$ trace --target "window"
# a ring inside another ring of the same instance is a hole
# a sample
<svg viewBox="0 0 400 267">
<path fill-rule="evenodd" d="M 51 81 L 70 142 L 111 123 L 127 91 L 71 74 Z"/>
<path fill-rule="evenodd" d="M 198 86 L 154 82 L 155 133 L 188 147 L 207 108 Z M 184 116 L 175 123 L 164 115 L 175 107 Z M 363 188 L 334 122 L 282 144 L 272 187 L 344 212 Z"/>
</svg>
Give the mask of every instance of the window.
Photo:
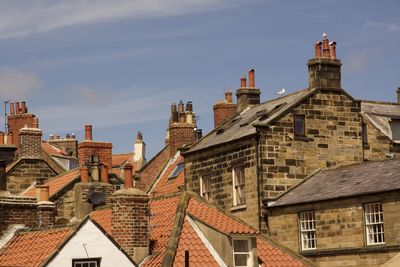
<svg viewBox="0 0 400 267">
<path fill-rule="evenodd" d="M 245 169 L 242 167 L 237 167 L 233 168 L 233 205 L 236 206 L 240 205 L 245 204 Z"/>
<path fill-rule="evenodd" d="M 300 228 L 301 242 L 301 246 L 302 250 L 314 250 L 317 248 L 316 245 L 316 229 L 315 212 L 311 211 L 307 211 L 309 212 L 301 212 L 300 215 Z"/>
<path fill-rule="evenodd" d="M 183 169 L 184 168 L 184 164 L 182 163 L 178 164 L 177 164 L 174 170 L 173 170 L 168 178 L 169 179 L 176 178 L 180 173 Z"/>
<path fill-rule="evenodd" d="M 400 140 L 400 119 L 392 119 L 390 122 L 390 126 L 392 134 L 392 139 L 395 140 Z"/>
<path fill-rule="evenodd" d="M 100 267 L 101 258 L 84 258 L 80 259 L 73 259 L 72 262 L 72 267 Z"/>
<path fill-rule="evenodd" d="M 303 115 L 295 115 L 294 118 L 294 135 L 297 136 L 305 136 L 305 116 Z"/>
<path fill-rule="evenodd" d="M 385 244 L 384 235 L 383 214 L 382 203 L 371 203 L 365 205 L 364 214 L 365 212 L 365 223 L 366 231 L 367 245 Z"/>
<path fill-rule="evenodd" d="M 362 124 L 362 143 L 365 144 L 363 145 L 368 144 L 367 126 L 367 124 L 363 123 Z"/>
<path fill-rule="evenodd" d="M 201 177 L 200 178 L 200 195 L 205 199 L 209 201 L 210 199 L 211 201 L 211 175 L 205 175 Z"/>
<path fill-rule="evenodd" d="M 251 244 L 250 239 L 233 239 L 233 246 L 234 266 L 236 267 L 240 267 L 245 266 L 245 267 L 249 266 L 253 266 L 253 262 L 251 250 Z"/>
</svg>

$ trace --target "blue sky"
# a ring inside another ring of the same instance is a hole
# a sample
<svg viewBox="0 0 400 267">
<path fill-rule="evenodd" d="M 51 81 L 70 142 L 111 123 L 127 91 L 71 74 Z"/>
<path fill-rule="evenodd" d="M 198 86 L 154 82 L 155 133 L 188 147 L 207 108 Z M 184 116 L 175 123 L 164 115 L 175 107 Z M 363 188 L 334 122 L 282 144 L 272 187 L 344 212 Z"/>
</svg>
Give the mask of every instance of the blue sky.
<svg viewBox="0 0 400 267">
<path fill-rule="evenodd" d="M 262 89 L 262 101 L 275 97 L 275 93 L 284 87 L 289 92 L 307 87 L 307 60 L 313 57 L 313 45 L 325 31 L 331 40 L 337 42 L 337 55 L 342 61 L 342 87 L 356 98 L 390 101 L 396 101 L 395 91 L 400 84 L 400 0 L 373 1 L 359 0 L 279 0 L 137 0 L 57 1 L 47 0 L 25 1 L 4 1 L 0 2 L 0 100 L 27 101 L 29 110 L 38 116 L 46 139 L 49 133 L 62 135 L 73 132 L 82 137 L 84 124 L 94 124 L 94 139 L 113 142 L 115 154 L 132 151 L 136 131 L 142 131 L 147 146 L 149 158 L 163 147 L 171 102 L 193 101 L 194 110 L 199 117 L 198 126 L 206 133 L 212 129 L 212 104 L 223 97 L 225 89 L 237 90 L 241 76 L 251 68 L 256 69 L 256 85 Z"/>
</svg>

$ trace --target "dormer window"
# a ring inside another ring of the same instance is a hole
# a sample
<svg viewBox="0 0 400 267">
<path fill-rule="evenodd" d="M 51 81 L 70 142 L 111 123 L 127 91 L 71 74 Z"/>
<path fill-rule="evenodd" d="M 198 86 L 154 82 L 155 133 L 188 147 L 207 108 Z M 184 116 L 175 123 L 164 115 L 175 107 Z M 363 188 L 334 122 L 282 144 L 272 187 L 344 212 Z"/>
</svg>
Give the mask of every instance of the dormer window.
<svg viewBox="0 0 400 267">
<path fill-rule="evenodd" d="M 303 115 L 294 115 L 294 136 L 297 137 L 304 137 L 305 135 L 305 116 Z"/>
<path fill-rule="evenodd" d="M 242 267 L 253 266 L 253 257 L 251 240 L 250 238 L 244 239 L 246 238 L 234 238 L 233 241 L 233 254 L 234 266 L 237 267 Z"/>
</svg>

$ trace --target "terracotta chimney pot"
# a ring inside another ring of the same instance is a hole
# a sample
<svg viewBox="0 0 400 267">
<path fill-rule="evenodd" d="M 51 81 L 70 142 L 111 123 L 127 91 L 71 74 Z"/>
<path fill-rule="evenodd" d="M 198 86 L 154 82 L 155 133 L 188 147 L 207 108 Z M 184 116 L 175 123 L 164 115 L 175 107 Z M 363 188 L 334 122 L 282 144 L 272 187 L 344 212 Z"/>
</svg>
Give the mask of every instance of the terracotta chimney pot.
<svg viewBox="0 0 400 267">
<path fill-rule="evenodd" d="M 40 201 L 49 201 L 49 186 L 47 185 L 41 185 Z"/>
<path fill-rule="evenodd" d="M 92 125 L 85 125 L 85 140 L 92 140 Z"/>
<path fill-rule="evenodd" d="M 254 69 L 250 69 L 252 70 L 249 70 L 248 74 L 249 80 L 249 87 L 251 88 L 255 88 L 255 73 Z"/>
<path fill-rule="evenodd" d="M 1 145 L 4 144 L 4 132 L 0 132 L 0 143 Z"/>
<path fill-rule="evenodd" d="M 86 166 L 81 166 L 80 169 L 81 182 L 84 183 L 89 183 L 89 168 Z"/>
<path fill-rule="evenodd" d="M 246 81 L 246 77 L 244 76 L 242 77 L 241 77 L 240 81 L 241 83 L 240 88 L 246 88 L 247 86 Z"/>
<path fill-rule="evenodd" d="M 26 102 L 24 101 L 22 102 L 21 103 L 21 113 L 23 114 L 27 113 Z"/>
<path fill-rule="evenodd" d="M 105 165 L 101 165 L 100 168 L 100 181 L 103 183 L 109 183 L 109 176 L 108 167 Z"/>
<path fill-rule="evenodd" d="M 20 114 L 20 103 L 19 102 L 15 102 L 15 111 L 17 115 Z"/>
<path fill-rule="evenodd" d="M 317 42 L 315 45 L 315 56 L 316 58 L 320 58 L 322 57 L 322 53 L 321 49 L 322 45 L 322 42 Z"/>
<path fill-rule="evenodd" d="M 10 115 L 15 115 L 15 107 L 14 103 L 10 103 Z"/>
<path fill-rule="evenodd" d="M 225 94 L 225 98 L 226 102 L 231 103 L 233 102 L 232 92 L 230 91 L 226 91 Z"/>
<path fill-rule="evenodd" d="M 336 42 L 331 42 L 330 45 L 331 49 L 330 50 L 331 53 L 330 54 L 332 59 L 336 59 Z"/>
</svg>

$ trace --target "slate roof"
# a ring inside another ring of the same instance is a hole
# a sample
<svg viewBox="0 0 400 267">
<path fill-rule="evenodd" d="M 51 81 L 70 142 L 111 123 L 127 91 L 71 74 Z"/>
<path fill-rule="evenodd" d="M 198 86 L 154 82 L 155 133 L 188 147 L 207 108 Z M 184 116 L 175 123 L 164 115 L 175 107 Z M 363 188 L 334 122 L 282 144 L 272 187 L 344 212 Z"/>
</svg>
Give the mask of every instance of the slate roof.
<svg viewBox="0 0 400 267">
<path fill-rule="evenodd" d="M 67 186 L 80 178 L 80 176 L 79 169 L 75 169 L 73 170 L 72 170 L 52 178 L 43 185 L 49 185 L 49 194 L 50 198 Z M 31 186 L 29 190 L 22 193 L 23 194 L 21 195 L 34 197 L 35 195 L 35 187 Z"/>
<path fill-rule="evenodd" d="M 332 199 L 357 196 L 390 191 L 395 190 L 400 190 L 400 159 L 390 159 L 385 161 L 368 162 L 349 165 L 327 170 L 320 171 L 310 176 L 301 183 L 294 187 L 290 190 L 280 196 L 271 206 L 272 207 L 313 202 Z"/>
<path fill-rule="evenodd" d="M 17 233 L 15 237 L 8 242 L 7 245 L 0 250 L 0 266 L 39 266 L 55 251 L 57 247 L 73 233 L 73 228 L 58 228 L 60 229 L 41 230 L 35 231 L 21 232 Z"/>
<path fill-rule="evenodd" d="M 370 122 L 373 126 L 379 130 L 390 139 L 392 140 L 392 136 L 391 132 L 390 123 L 391 119 L 400 119 L 400 105 L 396 103 L 382 102 L 365 101 L 361 101 L 361 113 L 364 119 Z"/>
<path fill-rule="evenodd" d="M 258 105 L 245 110 L 231 119 L 223 123 L 193 145 L 190 150 L 185 153 L 189 153 L 213 146 L 225 143 L 247 136 L 257 133 L 253 124 L 257 124 L 266 126 L 267 125 L 284 113 L 289 110 L 305 98 L 314 92 L 319 89 L 304 89 L 272 100 L 267 101 Z"/>
</svg>

